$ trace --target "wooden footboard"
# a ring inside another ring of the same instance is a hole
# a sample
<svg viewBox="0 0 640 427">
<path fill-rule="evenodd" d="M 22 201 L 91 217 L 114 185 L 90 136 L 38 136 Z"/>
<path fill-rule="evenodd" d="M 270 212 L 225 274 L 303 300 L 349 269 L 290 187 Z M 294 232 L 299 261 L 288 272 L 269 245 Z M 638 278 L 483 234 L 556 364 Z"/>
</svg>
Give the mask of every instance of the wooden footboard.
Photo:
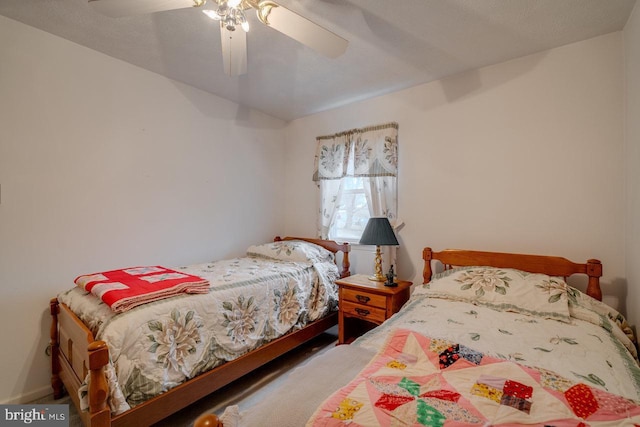
<svg viewBox="0 0 640 427">
<path fill-rule="evenodd" d="M 106 343 L 94 340 L 93 334 L 73 312 L 65 305 L 59 303 L 55 297 L 50 303 L 50 309 L 52 317 L 51 338 L 52 360 L 52 386 L 54 390 L 54 398 L 60 398 L 63 394 L 63 385 L 67 390 L 85 425 L 90 426 L 110 426 L 110 412 L 107 403 L 108 387 L 104 372 L 104 366 L 109 362 L 109 355 Z M 90 374 L 89 411 L 80 411 L 80 400 L 78 392 L 84 380 Z"/>
</svg>

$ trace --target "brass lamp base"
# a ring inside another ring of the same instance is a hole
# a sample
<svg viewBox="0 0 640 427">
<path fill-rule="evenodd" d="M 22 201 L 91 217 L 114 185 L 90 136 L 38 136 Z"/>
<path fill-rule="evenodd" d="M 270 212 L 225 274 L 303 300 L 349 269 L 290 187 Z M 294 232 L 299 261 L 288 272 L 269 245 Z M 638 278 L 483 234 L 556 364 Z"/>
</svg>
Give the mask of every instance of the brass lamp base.
<svg viewBox="0 0 640 427">
<path fill-rule="evenodd" d="M 374 275 L 368 277 L 368 280 L 378 282 L 384 282 L 384 286 L 391 287 L 395 287 L 399 285 L 393 281 L 389 282 L 391 281 L 386 276 L 382 274 L 382 261 L 380 245 L 376 247 L 375 267 L 375 271 Z"/>
<path fill-rule="evenodd" d="M 379 282 L 385 282 L 386 278 L 382 272 L 382 261 L 381 248 L 378 244 L 376 247 L 375 264 L 375 271 L 373 275 L 368 278 L 369 280 Z"/>
<path fill-rule="evenodd" d="M 390 283 L 386 277 L 377 277 L 374 275 L 375 276 L 370 276 L 369 275 L 368 280 L 378 282 L 384 282 L 384 286 L 389 287 L 397 287 L 399 283 L 393 282 Z"/>
</svg>

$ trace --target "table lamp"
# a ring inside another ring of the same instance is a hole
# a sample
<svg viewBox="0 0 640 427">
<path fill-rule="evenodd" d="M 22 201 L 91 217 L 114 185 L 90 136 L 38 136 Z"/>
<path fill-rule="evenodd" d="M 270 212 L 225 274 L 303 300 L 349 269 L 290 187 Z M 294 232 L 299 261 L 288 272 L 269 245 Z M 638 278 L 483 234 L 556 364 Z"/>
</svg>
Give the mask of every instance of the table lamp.
<svg viewBox="0 0 640 427">
<path fill-rule="evenodd" d="M 389 221 L 387 217 L 371 217 L 368 221 L 359 243 L 363 245 L 376 245 L 375 266 L 375 274 L 368 279 L 370 280 L 384 282 L 386 279 L 382 272 L 382 258 L 380 246 L 398 246 L 399 244 Z"/>
</svg>

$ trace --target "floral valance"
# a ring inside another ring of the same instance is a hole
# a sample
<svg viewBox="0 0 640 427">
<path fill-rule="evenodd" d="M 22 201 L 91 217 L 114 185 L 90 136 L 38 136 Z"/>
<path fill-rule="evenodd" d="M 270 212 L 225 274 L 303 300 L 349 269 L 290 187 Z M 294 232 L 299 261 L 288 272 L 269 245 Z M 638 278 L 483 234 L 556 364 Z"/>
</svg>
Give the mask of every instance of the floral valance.
<svg viewBox="0 0 640 427">
<path fill-rule="evenodd" d="M 362 129 L 354 129 L 332 135 L 317 137 L 317 149 L 315 159 L 313 181 L 340 179 L 348 174 L 357 177 L 397 176 L 398 148 L 397 140 L 398 128 L 398 123 L 389 123 L 383 125 L 367 127 Z M 348 170 L 348 160 L 352 149 L 354 158 L 353 171 Z"/>
</svg>

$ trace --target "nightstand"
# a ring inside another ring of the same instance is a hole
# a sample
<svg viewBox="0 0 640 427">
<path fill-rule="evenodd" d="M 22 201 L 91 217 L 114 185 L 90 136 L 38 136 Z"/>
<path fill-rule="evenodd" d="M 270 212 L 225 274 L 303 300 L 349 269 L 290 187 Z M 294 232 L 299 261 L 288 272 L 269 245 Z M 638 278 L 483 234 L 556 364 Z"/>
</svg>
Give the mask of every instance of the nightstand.
<svg viewBox="0 0 640 427">
<path fill-rule="evenodd" d="M 395 287 L 384 286 L 384 282 L 378 282 L 369 280 L 367 275 L 358 274 L 340 279 L 335 282 L 339 288 L 339 335 L 338 344 L 349 343 L 368 330 L 380 324 L 397 312 L 409 298 L 412 282 L 406 281 L 395 281 L 399 285 Z"/>
</svg>

